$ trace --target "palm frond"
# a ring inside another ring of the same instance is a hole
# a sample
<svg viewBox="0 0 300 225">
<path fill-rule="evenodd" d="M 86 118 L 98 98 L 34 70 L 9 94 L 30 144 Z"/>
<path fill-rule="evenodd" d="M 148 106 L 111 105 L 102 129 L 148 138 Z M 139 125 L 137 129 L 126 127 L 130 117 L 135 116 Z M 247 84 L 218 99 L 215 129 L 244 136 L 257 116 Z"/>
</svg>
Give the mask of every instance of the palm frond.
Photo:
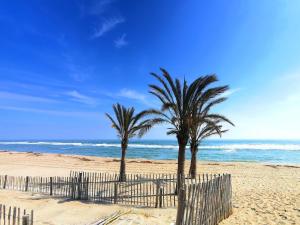
<svg viewBox="0 0 300 225">
<path fill-rule="evenodd" d="M 222 115 L 218 114 L 211 114 L 207 115 L 207 118 L 213 119 L 217 119 L 222 120 L 228 123 L 233 126 L 235 126 L 233 122 L 232 122 L 226 117 Z"/>
<path fill-rule="evenodd" d="M 104 114 L 108 117 L 112 124 L 112 127 L 116 129 L 118 132 L 119 134 L 121 130 L 119 126 L 115 120 L 107 113 Z"/>
<path fill-rule="evenodd" d="M 154 113 L 157 117 L 162 119 L 166 122 L 171 124 L 172 128 L 166 134 L 175 134 L 184 137 L 190 137 L 188 136 L 198 137 L 200 133 L 199 141 L 204 136 L 217 133 L 217 134 L 221 135 L 222 131 L 220 126 L 221 122 L 226 122 L 234 125 L 230 120 L 223 116 L 210 113 L 210 110 L 216 105 L 224 102 L 227 98 L 219 96 L 223 93 L 228 90 L 228 86 L 209 87 L 218 80 L 215 74 L 211 74 L 199 77 L 189 85 L 187 83 L 185 78 L 182 83 L 179 79 L 173 79 L 165 69 L 161 68 L 162 73 L 162 77 L 154 73 L 151 74 L 159 81 L 160 85 L 149 85 L 150 89 L 150 93 L 159 99 L 161 103 L 161 110 Z M 185 134 L 189 129 L 189 135 Z"/>
<path fill-rule="evenodd" d="M 107 113 L 105 114 L 111 122 L 112 123 L 112 127 L 116 129 L 119 137 L 123 140 L 128 140 L 128 139 L 137 135 L 140 136 L 142 133 L 143 135 L 156 124 L 162 122 L 162 119 L 144 118 L 154 114 L 158 112 L 157 111 L 152 109 L 150 110 L 145 110 L 135 114 L 135 110 L 134 107 L 132 107 L 126 108 L 125 106 L 118 104 L 114 104 L 113 107 L 114 115 L 115 113 L 114 118 L 110 115 Z M 164 119 L 167 120 L 167 118 Z M 139 131 L 142 130 L 141 132 Z"/>
<path fill-rule="evenodd" d="M 168 94 L 168 95 L 170 98 L 171 102 L 175 103 L 174 102 L 174 100 L 171 92 L 170 89 L 165 81 L 161 77 L 154 73 L 151 73 L 151 75 L 155 77 L 163 86 Z"/>
<path fill-rule="evenodd" d="M 160 69 L 163 73 L 164 78 L 167 80 L 169 85 L 176 100 L 176 103 L 179 105 L 178 103 L 180 102 L 180 98 L 179 96 L 178 89 L 177 89 L 175 84 L 171 76 L 170 75 L 165 69 L 161 68 Z M 178 107 L 179 109 L 181 108 L 179 107 Z"/>
<path fill-rule="evenodd" d="M 209 111 L 211 108 L 212 107 L 223 102 L 227 100 L 227 98 L 225 97 L 220 97 L 222 98 L 215 99 L 207 103 L 207 105 L 203 108 L 203 112 L 205 113 L 209 112 Z M 205 103 L 204 101 L 203 106 Z"/>
</svg>

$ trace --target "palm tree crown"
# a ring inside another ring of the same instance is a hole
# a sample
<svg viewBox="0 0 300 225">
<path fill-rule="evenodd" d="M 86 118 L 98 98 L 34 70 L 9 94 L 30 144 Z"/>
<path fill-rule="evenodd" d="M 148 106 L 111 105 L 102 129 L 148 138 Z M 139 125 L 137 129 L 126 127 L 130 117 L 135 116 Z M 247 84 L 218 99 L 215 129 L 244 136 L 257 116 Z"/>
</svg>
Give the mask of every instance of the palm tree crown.
<svg viewBox="0 0 300 225">
<path fill-rule="evenodd" d="M 140 113 L 136 114 L 135 113 L 135 109 L 132 107 L 126 108 L 126 107 L 119 104 L 114 104 L 113 107 L 116 119 L 113 119 L 107 112 L 106 115 L 110 120 L 112 124 L 112 126 L 117 132 L 120 139 L 124 139 L 125 138 L 129 139 L 135 136 L 141 137 L 149 130 L 150 130 L 155 123 L 156 120 L 152 119 L 145 119 L 143 118 L 151 113 L 147 110 L 141 111 Z"/>
<path fill-rule="evenodd" d="M 187 83 L 185 79 L 182 83 L 177 79 L 173 80 L 167 71 L 161 68 L 163 75 L 162 77 L 154 73 L 150 73 L 160 82 L 161 86 L 153 85 L 149 85 L 150 89 L 150 93 L 157 97 L 161 101 L 162 105 L 161 110 L 155 112 L 155 114 L 159 116 L 162 121 L 172 125 L 167 134 L 176 134 L 174 135 L 184 138 L 187 142 L 188 138 L 188 134 L 189 122 L 188 122 L 194 108 L 200 104 L 199 96 L 207 84 L 214 81 L 215 77 L 211 76 L 200 77 L 193 82 L 189 85 Z"/>
</svg>

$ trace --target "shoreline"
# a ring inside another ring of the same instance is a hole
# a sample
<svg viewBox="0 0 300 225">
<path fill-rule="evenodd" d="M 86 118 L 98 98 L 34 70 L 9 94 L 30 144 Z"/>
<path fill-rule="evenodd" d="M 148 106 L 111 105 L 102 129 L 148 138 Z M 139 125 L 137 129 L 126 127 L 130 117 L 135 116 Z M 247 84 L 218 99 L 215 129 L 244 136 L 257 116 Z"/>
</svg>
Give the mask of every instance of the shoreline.
<svg viewBox="0 0 300 225">
<path fill-rule="evenodd" d="M 0 149 L 0 154 L 3 153 L 23 154 L 44 155 L 64 156 L 82 158 L 93 158 L 104 159 L 119 160 L 119 158 L 115 157 L 92 156 L 90 155 L 69 154 L 59 153 L 49 153 L 34 151 L 20 151 L 10 150 Z M 258 164 L 266 166 L 278 166 L 287 167 L 300 168 L 300 164 L 296 163 L 285 163 L 273 162 L 253 161 L 220 161 L 204 160 L 198 159 L 197 162 L 203 164 L 207 163 L 228 164 L 232 163 L 235 164 L 235 163 Z M 173 162 L 177 162 L 177 159 L 158 159 L 138 158 L 128 158 L 130 157 L 126 158 L 126 161 L 137 161 L 137 163 L 149 163 L 149 161 L 154 162 L 158 161 L 159 162 L 169 161 Z M 191 159 L 187 159 L 184 161 L 189 162 L 190 160 Z"/>
</svg>

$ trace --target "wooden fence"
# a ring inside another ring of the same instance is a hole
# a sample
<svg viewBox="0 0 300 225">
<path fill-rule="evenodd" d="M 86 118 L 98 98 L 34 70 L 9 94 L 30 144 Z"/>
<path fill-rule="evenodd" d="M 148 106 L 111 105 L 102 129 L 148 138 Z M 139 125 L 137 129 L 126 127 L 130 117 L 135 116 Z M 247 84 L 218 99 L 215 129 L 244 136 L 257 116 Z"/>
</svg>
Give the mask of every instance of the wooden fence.
<svg viewBox="0 0 300 225">
<path fill-rule="evenodd" d="M 104 203 L 108 203 L 150 207 L 176 207 L 177 202 L 176 189 L 176 174 L 126 174 L 126 182 L 119 182 L 119 174 L 101 173 L 92 173 L 71 171 L 69 177 L 17 177 L 4 175 L 0 176 L 0 188 L 5 189 L 24 191 L 39 193 L 79 200 L 85 200 Z"/>
<path fill-rule="evenodd" d="M 186 186 L 180 191 L 184 196 L 182 199 L 184 208 L 182 213 L 177 218 L 176 224 L 185 225 L 215 225 L 232 214 L 232 204 L 231 200 L 232 196 L 231 175 L 229 174 L 225 174 L 221 175 L 215 175 L 209 179 L 209 178 L 200 183 L 184 185 Z"/>
<path fill-rule="evenodd" d="M 33 225 L 33 210 L 30 211 L 30 214 L 27 214 L 26 210 L 23 210 L 23 212 L 20 208 L 14 207 L 9 206 L 9 207 L 2 204 L 0 204 L 0 225 L 21 225 L 19 224 L 26 225 Z"/>
<path fill-rule="evenodd" d="M 79 198 L 83 196 L 84 199 L 91 200 L 97 202 L 131 205 L 150 207 L 175 207 L 177 202 L 176 189 L 176 174 L 126 174 L 126 182 L 119 182 L 119 174 L 95 173 L 75 172 L 71 172 L 70 177 L 74 177 L 77 181 L 81 181 L 81 185 L 75 185 L 73 193 L 78 194 L 73 198 Z"/>
<path fill-rule="evenodd" d="M 177 207 L 178 203 L 177 188 L 177 176 L 174 174 L 126 174 L 126 182 L 119 182 L 119 174 L 99 173 L 81 172 L 71 171 L 69 177 L 24 177 L 0 176 L 0 188 L 41 193 L 59 197 L 105 203 L 149 207 Z M 206 225 L 216 224 L 221 220 L 229 216 L 232 210 L 231 201 L 231 178 L 229 174 L 217 175 L 201 174 L 195 179 L 185 179 L 184 198 L 184 208 L 180 221 L 176 224 L 208 224 Z"/>
</svg>

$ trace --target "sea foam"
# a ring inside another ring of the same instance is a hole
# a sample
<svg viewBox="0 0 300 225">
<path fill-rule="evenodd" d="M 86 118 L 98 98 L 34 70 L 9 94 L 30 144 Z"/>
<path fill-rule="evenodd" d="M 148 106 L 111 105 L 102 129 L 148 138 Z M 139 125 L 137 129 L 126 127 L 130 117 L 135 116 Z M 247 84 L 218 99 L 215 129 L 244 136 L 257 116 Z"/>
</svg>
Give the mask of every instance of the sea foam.
<svg viewBox="0 0 300 225">
<path fill-rule="evenodd" d="M 213 145 L 209 145 L 200 145 L 198 149 L 213 150 L 227 150 L 231 151 L 244 150 L 279 150 L 296 151 L 300 151 L 300 144 L 233 144 Z M 0 145 L 40 145 L 67 146 L 90 147 L 106 147 L 119 148 L 121 144 L 115 143 L 99 143 L 77 142 L 72 142 L 42 141 L 1 141 Z M 142 144 L 134 143 L 132 144 L 128 144 L 129 148 L 138 148 L 161 149 L 178 149 L 177 145 L 164 144 L 160 145 L 156 144 Z M 189 146 L 186 147 L 189 148 Z"/>
</svg>

